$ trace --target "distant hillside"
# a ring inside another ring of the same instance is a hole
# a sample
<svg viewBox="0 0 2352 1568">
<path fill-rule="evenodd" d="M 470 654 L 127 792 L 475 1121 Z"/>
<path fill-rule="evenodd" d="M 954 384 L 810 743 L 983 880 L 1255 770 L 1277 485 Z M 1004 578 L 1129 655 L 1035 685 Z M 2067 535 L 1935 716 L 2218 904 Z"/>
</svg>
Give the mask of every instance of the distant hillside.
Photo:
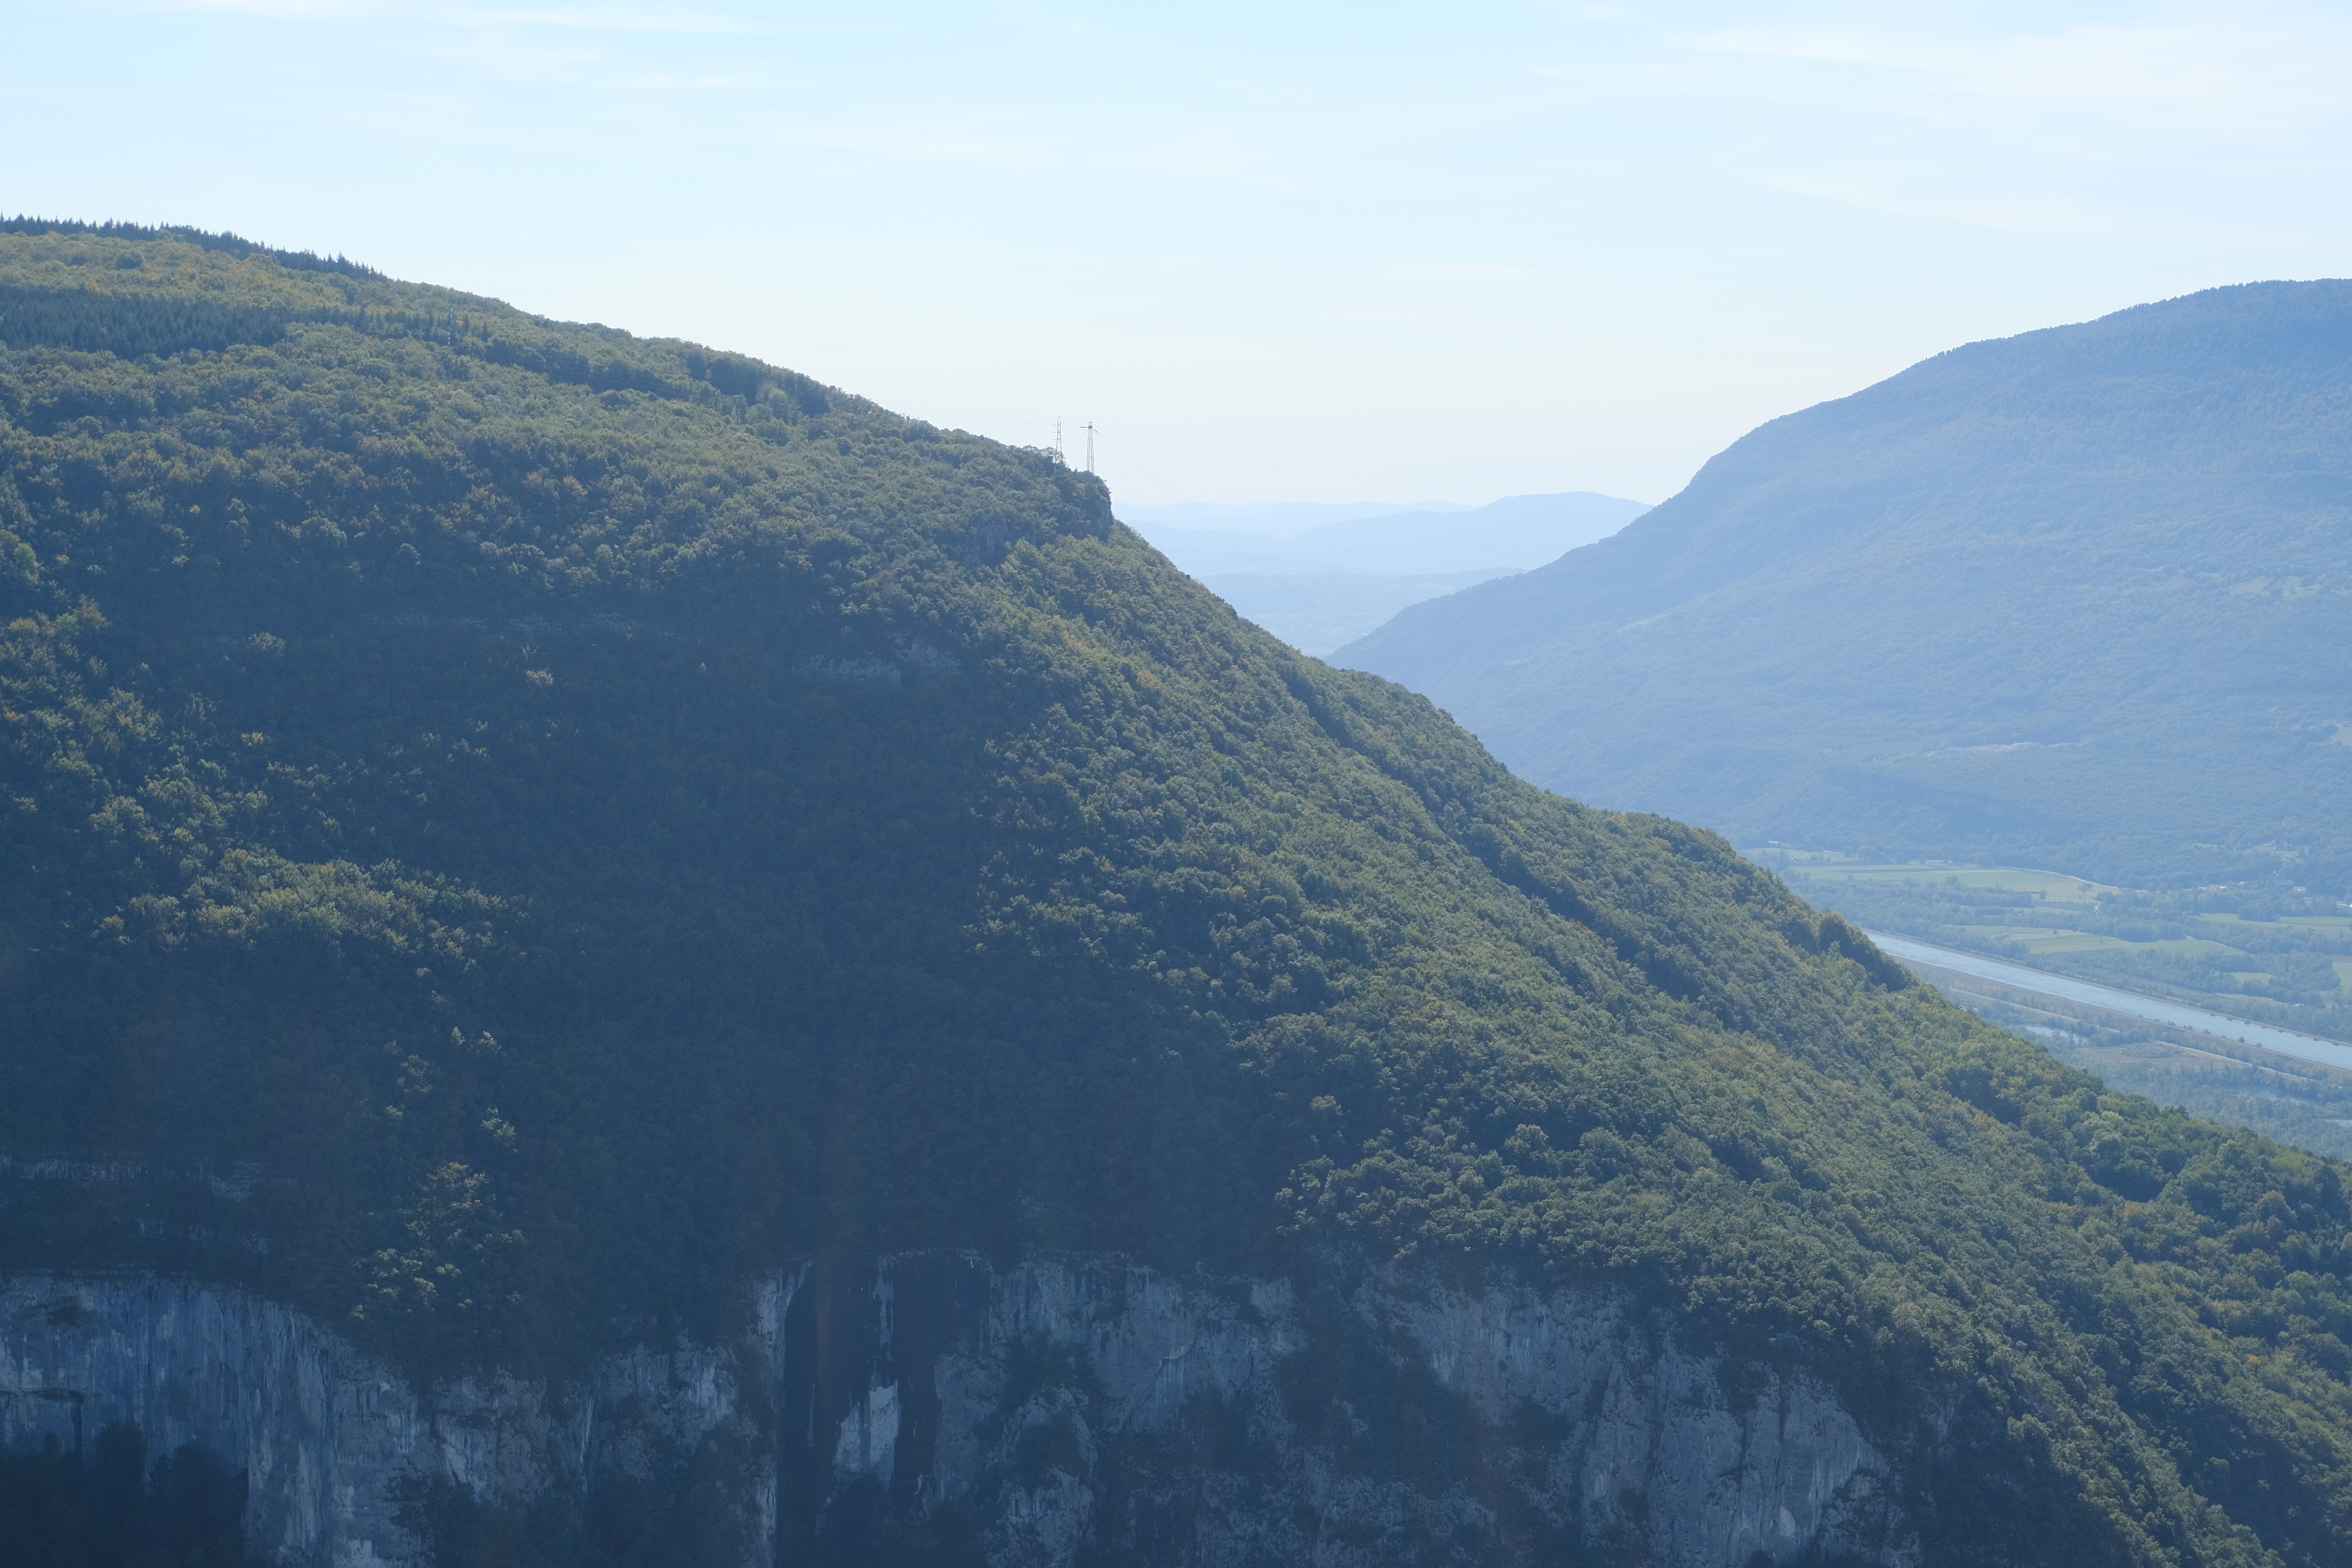
<svg viewBox="0 0 2352 1568">
<path fill-rule="evenodd" d="M 1195 525 L 1189 511 L 1177 520 L 1171 508 L 1120 509 L 1122 519 L 1135 517 L 1138 530 L 1186 572 L 1199 578 L 1236 572 L 1414 575 L 1528 569 L 1614 532 L 1648 509 L 1643 503 L 1587 492 L 1509 497 L 1478 508 L 1403 510 L 1344 519 L 1300 529 Z"/>
<path fill-rule="evenodd" d="M 1286 538 L 1330 523 L 1417 511 L 1458 512 L 1475 510 L 1466 504 L 1433 500 L 1412 502 L 1211 502 L 1121 503 L 1121 517 L 1149 539 L 1163 530 L 1255 534 Z"/>
<path fill-rule="evenodd" d="M 1212 574 L 1199 580 L 1249 621 L 1271 632 L 1299 652 L 1319 655 L 1350 640 L 1411 605 L 1505 574 L 1491 570 L 1452 574 L 1390 575 L 1348 573 L 1234 572 Z"/>
<path fill-rule="evenodd" d="M 1549 563 L 1567 552 L 1614 533 L 1650 509 L 1643 503 L 1589 491 L 1507 497 L 1472 510 L 1455 513 L 1416 511 L 1328 524 L 1303 532 L 1287 542 L 1294 554 L 1357 570 L 1395 573 L 1461 571 L 1483 566 L 1524 570 Z"/>
<path fill-rule="evenodd" d="M 1516 778 L 1420 696 L 1297 655 L 1236 616 L 1121 525 L 1097 479 L 734 353 L 536 318 L 494 300 L 186 234 L 17 226 L 0 252 L 0 1264 L 9 1443 L 167 1363 L 205 1420 L 296 1408 L 305 1426 L 256 1436 L 256 1491 L 363 1446 L 442 1563 L 740 1563 L 759 1538 L 793 1563 L 1419 1563 L 2340 1564 L 2352 1550 L 2352 1214 L 2338 1165 L 2123 1095 L 1956 1009 L 1707 832 L 1552 796 Z M 1005 1328 L 986 1276 L 1102 1279 L 1100 1312 L 1065 1293 L 1060 1340 Z M 1643 1377 L 1714 1457 L 1663 1492 L 1623 1391 Z M 1139 1310 L 1181 1288 L 1234 1327 L 1213 1345 Z M 553 1388 L 533 1453 L 491 1449 L 531 1377 Z M 266 1318 L 268 1388 L 206 1348 Z M 1114 1364 L 1157 1425 L 1122 1426 L 1089 1369 Z M 195 1314 L 193 1280 L 295 1309 Z M 511 1489 L 558 1447 L 587 1492 Z M 291 1401 L 350 1342 L 343 1404 Z M 882 1279 L 877 1338 L 841 1304 L 856 1278 Z M 79 1356 L 55 1377 L 23 1371 L 40 1344 Z M 349 1505 L 321 1481 L 304 1519 Z M 703 1426 L 648 1425 L 684 1401 Z"/>
<path fill-rule="evenodd" d="M 1254 621 L 1304 652 L 1322 655 L 1385 622 L 1401 609 L 1464 586 L 1550 562 L 1570 550 L 1611 534 L 1647 509 L 1643 503 L 1586 492 L 1509 497 L 1478 509 L 1419 510 L 1344 519 L 1294 531 L 1182 526 L 1149 515 L 1139 530 L 1177 563 Z"/>
<path fill-rule="evenodd" d="M 2352 283 L 2233 287 L 1941 354 L 1862 393 L 1766 424 L 1709 462 L 1687 489 L 1619 534 L 1544 568 L 1418 606 L 1333 657 L 1427 692 L 1528 778 L 1582 799 L 1670 810 L 1739 837 L 2063 868 L 2126 885 L 2172 886 L 2271 877 L 2342 894 L 2352 881 Z"/>
</svg>

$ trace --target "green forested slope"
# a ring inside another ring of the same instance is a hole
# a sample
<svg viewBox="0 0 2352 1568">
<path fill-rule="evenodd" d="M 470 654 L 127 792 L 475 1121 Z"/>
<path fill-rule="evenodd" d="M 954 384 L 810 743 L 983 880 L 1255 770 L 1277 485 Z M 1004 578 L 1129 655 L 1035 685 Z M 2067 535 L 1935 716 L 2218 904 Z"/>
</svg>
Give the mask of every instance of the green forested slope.
<svg viewBox="0 0 2352 1568">
<path fill-rule="evenodd" d="M 2219 289 L 2082 323 L 1956 348 L 1852 395 L 1767 423 L 1710 460 L 1685 489 L 1613 536 L 1534 572 L 1418 606 L 1332 657 L 1429 694 L 1529 779 L 1588 799 L 1672 811 L 1753 844 L 1771 839 L 1895 859 L 1933 858 L 2050 867 L 2132 887 L 2182 887 L 2257 879 L 2352 897 L 2352 644 L 2343 637 L 2352 578 L 2352 281 Z"/>
<path fill-rule="evenodd" d="M 751 1272 L 820 1248 L 1117 1249 L 1165 1267 L 1266 1270 L 1407 1254 L 1452 1270 L 1616 1283 L 1683 1310 L 1694 1337 L 1828 1377 L 1897 1455 L 1930 1562 L 2337 1562 L 2352 1544 L 2352 1223 L 2340 1166 L 2117 1096 L 1942 1002 L 1717 838 L 1658 817 L 1594 811 L 1521 784 L 1420 697 L 1299 658 L 1239 621 L 1118 523 L 1095 479 L 733 356 L 530 318 L 490 301 L 179 237 L 1 234 L 0 476 L 6 880 L 0 882 L 0 1267 L 157 1265 L 255 1281 L 412 1366 L 556 1370 L 652 1328 L 722 1329 Z"/>
</svg>

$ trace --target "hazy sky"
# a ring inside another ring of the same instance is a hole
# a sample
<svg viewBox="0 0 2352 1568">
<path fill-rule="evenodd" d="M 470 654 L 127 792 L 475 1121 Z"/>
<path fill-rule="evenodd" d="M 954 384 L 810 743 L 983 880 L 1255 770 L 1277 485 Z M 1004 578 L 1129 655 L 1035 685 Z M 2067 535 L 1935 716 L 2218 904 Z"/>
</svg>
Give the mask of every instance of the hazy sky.
<svg viewBox="0 0 2352 1568">
<path fill-rule="evenodd" d="M 533 310 L 747 350 L 940 423 L 1041 444 L 1057 414 L 1101 426 L 1100 468 L 1122 500 L 1455 499 L 1580 488 L 1663 500 L 1713 452 L 1762 419 L 1853 390 L 1938 350 L 2235 280 L 2352 273 L 2352 9 L 2314 5 L 383 5 L 308 3 L 25 5 L 0 4 L 7 41 L 0 208 L 49 215 L 194 223 L 495 295 Z"/>
</svg>

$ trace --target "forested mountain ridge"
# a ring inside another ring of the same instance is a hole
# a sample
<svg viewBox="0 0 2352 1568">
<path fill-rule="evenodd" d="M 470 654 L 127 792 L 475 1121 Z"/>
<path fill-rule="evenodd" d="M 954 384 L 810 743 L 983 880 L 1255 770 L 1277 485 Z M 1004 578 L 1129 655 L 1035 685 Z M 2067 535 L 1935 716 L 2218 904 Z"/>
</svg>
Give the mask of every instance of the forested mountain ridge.
<svg viewBox="0 0 2352 1568">
<path fill-rule="evenodd" d="M 2352 282 L 2326 281 L 2230 287 L 1944 353 L 1859 393 L 1766 423 L 1709 461 L 1685 489 L 1617 534 L 1541 570 L 1414 608 L 1333 657 L 1427 692 L 1532 781 L 1590 799 L 1674 811 L 1738 837 L 1838 847 L 1881 858 L 1936 858 L 2050 867 L 2128 886 L 2175 887 L 2273 879 L 2340 895 L 2352 887 L 2352 746 L 2344 745 L 2352 658 L 2341 635 L 2352 569 Z"/>
<path fill-rule="evenodd" d="M 169 1270 L 252 1282 L 408 1368 L 549 1372 L 647 1335 L 720 1332 L 748 1278 L 789 1258 L 950 1247 L 1007 1258 L 1122 1252 L 1163 1268 L 1313 1276 L 1388 1259 L 1454 1278 L 1616 1285 L 1673 1311 L 1693 1342 L 1822 1377 L 1906 1468 L 1893 1561 L 2327 1563 L 2352 1543 L 2352 1221 L 2338 1165 L 2116 1095 L 1948 1005 L 1714 837 L 1655 816 L 1591 810 L 1519 783 L 1420 697 L 1295 655 L 1242 622 L 1117 522 L 1100 483 L 1035 454 L 938 429 L 737 355 L 539 321 L 480 299 L 152 234 L 0 234 L 0 469 L 6 881 L 0 908 L 0 1267 Z M 1369 1463 L 1450 1465 L 1412 1426 L 1348 1439 Z M 1300 1378 L 1297 1419 L 1353 1432 L 1348 1393 Z"/>
</svg>

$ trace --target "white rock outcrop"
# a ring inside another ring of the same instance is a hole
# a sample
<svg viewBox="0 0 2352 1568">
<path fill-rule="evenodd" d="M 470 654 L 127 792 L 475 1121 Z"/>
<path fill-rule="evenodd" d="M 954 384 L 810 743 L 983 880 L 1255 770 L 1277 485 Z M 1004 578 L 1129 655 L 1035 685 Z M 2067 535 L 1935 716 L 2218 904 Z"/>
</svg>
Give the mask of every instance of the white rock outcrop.
<svg viewBox="0 0 2352 1568">
<path fill-rule="evenodd" d="M 465 1379 L 420 1392 L 307 1316 L 243 1290 L 168 1279 L 15 1276 L 0 1286 L 0 1442 L 14 1452 L 36 1448 L 50 1435 L 69 1449 L 117 1418 L 136 1420 L 154 1454 L 194 1441 L 217 1459 L 247 1472 L 247 1548 L 264 1561 L 323 1568 L 425 1563 L 424 1546 L 398 1521 L 405 1483 L 445 1478 L 488 1501 L 520 1505 L 548 1487 L 576 1486 L 607 1469 L 641 1472 L 656 1445 L 692 1445 L 730 1423 L 750 1428 L 738 1413 L 742 1350 L 757 1363 L 761 1321 L 772 1326 L 781 1300 L 774 1285 L 756 1292 L 749 1344 L 722 1350 L 637 1348 L 603 1361 L 582 1388 L 557 1391 L 510 1377 Z"/>
<path fill-rule="evenodd" d="M 635 1348 L 603 1361 L 575 1386 L 554 1388 L 504 1376 L 415 1388 L 306 1316 L 234 1288 L 166 1279 L 18 1276 L 0 1284 L 0 1442 L 21 1452 L 52 1433 L 68 1445 L 121 1416 L 138 1420 L 157 1452 L 191 1440 L 249 1475 L 248 1548 L 285 1565 L 422 1564 L 428 1552 L 400 1521 L 400 1500 L 419 1483 L 446 1479 L 487 1503 L 518 1507 L 553 1489 L 577 1495 L 614 1474 L 646 1476 L 714 1436 L 730 1439 L 747 1563 L 854 1555 L 859 1531 L 920 1530 L 960 1519 L 997 1564 L 1069 1564 L 1090 1548 L 1121 1560 L 1209 1564 L 1539 1561 L 1600 1538 L 1663 1568 L 1739 1568 L 1814 1553 L 1897 1564 L 1913 1559 L 1885 1457 L 1818 1379 L 1767 1365 L 1738 1367 L 1678 1346 L 1667 1322 L 1612 1291 L 1448 1288 L 1410 1269 L 1361 1270 L 1349 1291 L 1308 1303 L 1285 1280 L 1176 1279 L 1114 1258 L 1040 1261 L 1002 1270 L 969 1255 L 928 1253 L 794 1267 L 756 1287 L 734 1343 Z"/>
</svg>

